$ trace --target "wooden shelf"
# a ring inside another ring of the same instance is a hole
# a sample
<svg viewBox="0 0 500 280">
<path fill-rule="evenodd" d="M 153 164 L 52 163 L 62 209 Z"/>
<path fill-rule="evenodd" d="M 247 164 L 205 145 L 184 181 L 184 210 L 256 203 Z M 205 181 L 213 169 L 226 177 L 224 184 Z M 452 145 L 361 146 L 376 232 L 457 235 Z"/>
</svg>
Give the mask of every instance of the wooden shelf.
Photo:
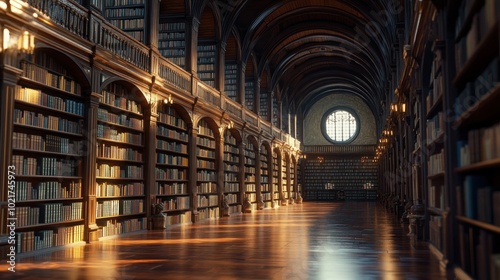
<svg viewBox="0 0 500 280">
<path fill-rule="evenodd" d="M 427 209 L 429 213 L 431 213 L 433 215 L 438 216 L 442 216 L 444 211 L 442 209 L 434 207 L 428 207 Z"/>
<path fill-rule="evenodd" d="M 468 33 L 472 23 L 472 21 L 475 15 L 479 10 L 483 4 L 484 0 L 473 0 L 474 2 L 471 6 L 460 30 L 457 34 L 456 39 L 456 41 L 460 40 L 463 37 Z M 456 6 L 459 7 L 459 5 Z"/>
<path fill-rule="evenodd" d="M 500 158 L 496 158 L 498 159 L 486 160 L 488 161 L 483 161 L 465 166 L 461 167 L 455 169 L 455 172 L 462 173 L 487 169 L 490 169 L 500 167 Z"/>
<path fill-rule="evenodd" d="M 428 119 L 434 116 L 438 111 L 442 110 L 443 100 L 443 96 L 442 94 L 437 97 L 437 98 L 431 106 L 427 112 L 427 119 Z"/>
<path fill-rule="evenodd" d="M 441 172 L 439 173 L 427 176 L 427 178 L 432 180 L 443 179 L 444 181 L 445 176 L 445 172 Z"/>
<path fill-rule="evenodd" d="M 481 70 L 485 68 L 494 56 L 498 55 L 498 44 L 499 46 L 498 37 L 498 20 L 494 25 L 494 27 L 490 29 L 485 38 L 480 42 L 475 51 L 467 60 L 467 61 L 454 78 L 453 83 L 458 89 L 462 89 L 468 81 L 475 79 L 480 72 L 481 74 Z"/>
<path fill-rule="evenodd" d="M 456 216 L 456 219 L 460 222 L 477 227 L 494 233 L 499 234 L 500 234 L 500 226 L 493 225 L 488 223 L 472 219 L 462 216 Z"/>
<path fill-rule="evenodd" d="M 498 104 L 500 104 L 500 83 L 494 87 L 485 95 L 478 100 L 475 104 L 466 111 L 453 123 L 453 127 L 458 128 L 471 125 L 483 123 L 487 121 L 499 119 L 500 115 L 500 110 L 498 110 Z"/>
</svg>

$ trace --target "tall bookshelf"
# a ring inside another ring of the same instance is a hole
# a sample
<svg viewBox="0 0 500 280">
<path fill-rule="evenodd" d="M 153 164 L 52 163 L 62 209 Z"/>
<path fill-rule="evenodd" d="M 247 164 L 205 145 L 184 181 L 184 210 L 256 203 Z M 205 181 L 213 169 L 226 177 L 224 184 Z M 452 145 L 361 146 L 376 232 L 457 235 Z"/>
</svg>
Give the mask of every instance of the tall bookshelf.
<svg viewBox="0 0 500 280">
<path fill-rule="evenodd" d="M 183 22 L 167 22 L 161 19 L 160 19 L 158 39 L 158 49 L 161 55 L 165 57 L 174 63 L 183 68 L 185 67 L 186 57 L 186 24 Z"/>
<path fill-rule="evenodd" d="M 372 160 L 362 160 L 358 157 L 337 157 L 333 156 L 329 157 L 321 156 L 314 157 L 309 155 L 305 162 L 304 179 L 304 199 L 313 200 L 375 200 L 376 196 L 378 181 L 378 171 L 376 162 Z"/>
<path fill-rule="evenodd" d="M 225 80 L 224 91 L 226 95 L 227 96 L 232 99 L 232 100 L 237 101 L 238 82 L 237 76 L 238 78 L 238 66 L 236 62 L 230 61 L 226 61 L 225 66 Z"/>
<path fill-rule="evenodd" d="M 296 183 L 295 164 L 295 160 L 291 159 L 290 160 L 290 167 L 289 165 L 290 171 L 290 187 L 289 185 L 290 198 L 296 199 L 296 192 L 297 192 L 296 187 Z"/>
<path fill-rule="evenodd" d="M 273 150 L 272 157 L 272 193 L 273 207 L 275 207 L 279 205 L 280 194 L 279 191 L 279 185 L 280 179 L 278 178 L 282 175 L 280 175 L 280 166 L 278 154 L 276 150 Z"/>
<path fill-rule="evenodd" d="M 453 50 L 455 54 L 455 74 L 452 81 L 452 85 L 456 93 L 454 97 L 456 119 L 452 125 L 457 131 L 456 152 L 457 164 L 454 168 L 458 178 L 458 185 L 455 190 L 456 220 L 457 238 L 454 246 L 458 248 L 455 271 L 457 277 L 463 279 L 470 277 L 476 279 L 500 279 L 500 187 L 500 178 L 497 171 L 500 164 L 500 116 L 497 104 L 500 102 L 499 24 L 500 4 L 493 0 L 483 1 L 462 1 L 448 7 L 452 22 L 455 27 L 453 39 L 455 43 Z"/>
<path fill-rule="evenodd" d="M 163 203 L 164 207 L 164 211 L 167 215 L 167 225 L 181 224 L 191 222 L 190 197 L 188 187 L 188 165 L 189 161 L 188 148 L 188 139 L 187 124 L 177 112 L 175 108 L 166 104 L 159 105 L 158 113 L 156 143 L 156 167 L 155 171 L 156 185 L 156 204 Z"/>
<path fill-rule="evenodd" d="M 212 87 L 215 87 L 216 67 L 216 52 L 217 48 L 215 44 L 211 42 L 206 42 L 200 41 L 197 47 L 197 52 L 198 56 L 197 63 L 197 74 L 201 81 Z"/>
<path fill-rule="evenodd" d="M 269 96 L 270 96 L 266 91 L 261 89 L 261 91 L 259 95 L 260 101 L 259 115 L 262 119 L 267 120 L 269 120 Z"/>
<path fill-rule="evenodd" d="M 255 167 L 256 161 L 256 154 L 255 145 L 251 142 L 247 140 L 245 148 L 245 161 L 244 165 L 245 171 L 245 199 L 248 198 L 252 204 L 252 210 L 257 210 L 256 203 L 257 199 L 256 194 L 256 171 Z"/>
<path fill-rule="evenodd" d="M 264 208 L 272 208 L 272 186 L 270 180 L 270 174 L 269 170 L 270 164 L 270 157 L 269 159 L 270 153 L 266 145 L 261 145 L 260 154 L 260 168 L 261 166 L 260 175 L 260 188 L 262 199 L 264 202 Z"/>
<path fill-rule="evenodd" d="M 104 5 L 103 14 L 109 22 L 118 28 L 124 31 L 129 35 L 140 42 L 144 43 L 145 39 L 144 37 L 145 17 L 146 12 L 144 0 L 105 0 Z"/>
<path fill-rule="evenodd" d="M 99 226 L 98 237 L 105 237 L 144 229 L 146 225 L 144 173 L 144 123 L 143 110 L 140 97 L 129 87 L 118 83 L 110 83 L 100 94 L 97 122 L 97 140 L 96 177 L 96 191 L 97 201 L 96 212 L 97 224 Z"/>
<path fill-rule="evenodd" d="M 72 76 L 71 72 L 55 58 L 47 53 L 38 52 L 31 59 L 21 62 L 22 74 L 15 92 L 14 119 L 12 149 L 12 162 L 15 168 L 9 170 L 15 172 L 16 184 L 15 189 L 7 188 L 15 192 L 16 212 L 16 253 L 23 253 L 72 243 L 85 240 L 84 235 L 83 187 L 85 180 L 82 176 L 82 161 L 85 160 L 83 148 L 85 140 L 83 129 L 85 106 L 80 85 Z"/>
<path fill-rule="evenodd" d="M 237 140 L 232 134 L 230 130 L 226 130 L 224 134 L 224 195 L 228 202 L 229 206 L 229 213 L 238 213 L 242 212 L 242 204 L 240 200 L 240 185 L 239 181 L 240 167 L 240 154 Z"/>
<path fill-rule="evenodd" d="M 219 210 L 217 178 L 216 161 L 216 141 L 214 132 L 206 120 L 202 118 L 198 125 L 198 136 L 196 139 L 197 149 L 196 147 L 197 163 L 197 187 L 198 211 L 199 213 L 197 217 L 198 220 L 210 219 L 219 217 Z"/>
<path fill-rule="evenodd" d="M 427 208 L 429 215 L 429 241 L 434 250 L 442 253 L 444 249 L 443 227 L 444 228 L 443 212 L 446 206 L 445 204 L 447 180 L 445 174 L 446 167 L 445 136 L 445 101 L 444 103 L 445 87 L 444 75 L 445 69 L 444 44 L 441 38 L 437 37 L 432 44 L 432 53 L 434 57 L 429 73 L 429 85 L 428 90 L 425 94 L 425 106 L 426 136 L 427 142 L 425 142 L 427 167 Z"/>
<path fill-rule="evenodd" d="M 282 159 L 281 162 L 281 172 L 280 172 L 282 179 L 282 190 L 284 198 L 288 200 L 289 196 L 289 189 L 287 172 L 288 168 L 288 162 L 289 158 L 288 155 L 285 154 Z"/>
<path fill-rule="evenodd" d="M 244 102 L 245 108 L 246 108 L 251 111 L 254 111 L 254 81 L 253 77 L 247 77 L 245 81 L 245 98 Z"/>
</svg>

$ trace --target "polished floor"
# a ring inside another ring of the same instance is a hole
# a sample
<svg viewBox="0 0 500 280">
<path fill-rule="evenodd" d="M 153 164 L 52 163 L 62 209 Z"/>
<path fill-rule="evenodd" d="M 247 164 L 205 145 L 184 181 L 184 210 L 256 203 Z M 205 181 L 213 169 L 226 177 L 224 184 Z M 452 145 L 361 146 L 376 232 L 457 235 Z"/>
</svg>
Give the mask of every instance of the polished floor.
<svg viewBox="0 0 500 280">
<path fill-rule="evenodd" d="M 447 279 L 425 244 L 411 244 L 406 230 L 376 202 L 352 202 L 322 203 L 306 202 L 300 205 L 294 205 L 232 216 L 185 226 L 177 226 L 164 230 L 146 231 L 85 245 L 73 246 L 37 255 L 17 259 L 16 273 L 8 272 L 4 260 L 0 265 L 0 279 L 49 279 L 227 279 L 434 279 Z"/>
</svg>

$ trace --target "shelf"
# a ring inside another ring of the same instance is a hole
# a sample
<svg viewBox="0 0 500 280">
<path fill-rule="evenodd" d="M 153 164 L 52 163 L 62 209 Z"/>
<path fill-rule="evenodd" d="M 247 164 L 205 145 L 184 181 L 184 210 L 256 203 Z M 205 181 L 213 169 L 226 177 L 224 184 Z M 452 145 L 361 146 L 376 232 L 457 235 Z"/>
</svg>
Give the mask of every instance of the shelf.
<svg viewBox="0 0 500 280">
<path fill-rule="evenodd" d="M 456 39 L 456 41 L 458 41 L 468 33 L 472 23 L 472 21 L 475 15 L 480 9 L 483 4 L 484 0 L 473 0 L 475 2 L 472 4 L 464 21 L 461 28 L 457 34 Z M 472 0 L 468 0 L 468 1 L 472 1 Z"/>
<path fill-rule="evenodd" d="M 16 179 L 25 179 L 29 178 L 38 179 L 54 179 L 58 180 L 63 179 L 77 179 L 81 180 L 82 178 L 83 177 L 73 176 L 56 176 L 38 175 L 26 175 L 16 174 Z"/>
<path fill-rule="evenodd" d="M 443 179 L 444 181 L 445 176 L 445 172 L 441 172 L 439 173 L 427 176 L 428 179 L 432 180 Z"/>
<path fill-rule="evenodd" d="M 157 166 L 162 167 L 176 167 L 184 169 L 189 167 L 188 166 L 188 165 L 171 164 L 165 163 L 156 163 Z"/>
<path fill-rule="evenodd" d="M 442 209 L 434 207 L 429 207 L 427 208 L 428 212 L 429 212 L 433 215 L 440 216 L 442 216 L 444 212 Z"/>
<path fill-rule="evenodd" d="M 182 193 L 180 194 L 157 194 L 156 197 L 171 197 L 180 196 L 185 197 L 190 195 L 187 193 Z"/>
<path fill-rule="evenodd" d="M 494 233 L 499 234 L 500 234 L 500 226 L 493 225 L 488 223 L 472 219 L 462 216 L 456 216 L 456 219 L 460 222 L 477 227 Z"/>
<path fill-rule="evenodd" d="M 500 167 L 500 158 L 496 158 L 498 159 L 494 159 L 480 162 L 468 165 L 468 166 L 459 167 L 455 169 L 455 172 L 459 173 L 463 173 L 473 171 L 496 168 Z"/>
<path fill-rule="evenodd" d="M 499 26 L 498 19 L 493 28 L 490 29 L 486 36 L 479 44 L 473 54 L 469 57 L 464 65 L 457 74 L 454 79 L 453 83 L 456 87 L 460 89 L 464 87 L 467 82 L 475 78 L 480 71 L 485 68 L 494 56 L 498 54 L 498 24 Z"/>
<path fill-rule="evenodd" d="M 104 157 L 97 157 L 95 158 L 101 161 L 105 161 L 122 162 L 127 162 L 132 163 L 141 164 L 145 161 L 130 160 L 126 159 L 119 159 Z"/>
<path fill-rule="evenodd" d="M 112 113 L 116 114 L 117 112 L 115 111 L 120 111 L 120 112 L 132 115 L 134 115 L 139 118 L 143 118 L 143 114 L 141 113 L 132 111 L 119 107 L 107 103 L 101 102 L 99 103 L 99 107 L 106 107 L 110 109 L 113 109 Z"/>
<path fill-rule="evenodd" d="M 35 108 L 40 109 L 44 111 L 49 111 L 53 113 L 68 115 L 66 117 L 83 119 L 83 116 L 81 115 L 60 110 L 54 108 L 48 107 L 34 103 L 24 101 L 16 99 L 15 98 L 15 102 L 23 106 Z"/>
<path fill-rule="evenodd" d="M 138 181 L 142 181 L 145 179 L 141 178 L 123 178 L 107 177 L 96 177 L 97 180 L 125 180 Z"/>
<path fill-rule="evenodd" d="M 49 155 L 60 156 L 75 158 L 81 158 L 84 156 L 77 154 L 73 154 L 54 152 L 49 151 L 45 151 L 26 149 L 15 148 L 11 149 L 15 152 L 24 153 L 37 153 L 45 155 Z"/>
<path fill-rule="evenodd" d="M 97 199 L 117 199 L 134 198 L 143 198 L 144 196 L 144 194 L 141 194 L 137 195 L 131 195 L 115 196 L 96 196 Z"/>
<path fill-rule="evenodd" d="M 431 118 L 432 117 L 439 111 L 441 111 L 443 103 L 443 96 L 444 95 L 440 94 L 435 101 L 431 106 L 427 112 L 426 117 L 427 115 L 427 119 Z"/>
<path fill-rule="evenodd" d="M 498 110 L 498 104 L 500 104 L 500 84 L 498 84 L 487 93 L 487 94 L 482 97 L 471 107 L 460 116 L 453 124 L 453 128 L 459 128 L 463 126 L 473 125 L 480 124 L 493 119 L 498 119 L 500 116 L 500 110 Z"/>
<path fill-rule="evenodd" d="M 438 148 L 444 145 L 444 137 L 445 133 L 443 132 L 441 132 L 431 143 L 427 144 L 427 149 L 434 149 L 439 150 L 441 149 L 436 149 L 437 146 Z"/>
<path fill-rule="evenodd" d="M 126 214 L 122 214 L 109 216 L 100 217 L 96 217 L 97 220 L 107 219 L 118 218 L 127 218 L 135 216 L 145 215 L 147 213 L 143 212 L 139 212 L 141 213 Z"/>
<path fill-rule="evenodd" d="M 28 130 L 30 130 L 34 129 L 47 132 L 48 131 L 52 133 L 54 133 L 71 136 L 82 137 L 82 134 L 75 133 L 62 131 L 45 128 L 36 126 L 14 123 L 15 126 L 21 128 Z"/>
<path fill-rule="evenodd" d="M 172 209 L 164 210 L 161 212 L 166 213 L 182 212 L 186 212 L 191 210 L 188 208 L 182 208 L 180 209 Z"/>
<path fill-rule="evenodd" d="M 111 143 L 115 143 L 123 145 L 138 147 L 143 148 L 144 146 L 142 145 L 125 142 L 122 142 L 118 140 L 114 140 L 105 138 L 102 138 L 98 137 L 97 140 L 99 141 L 103 141 Z"/>
<path fill-rule="evenodd" d="M 119 128 L 122 128 L 127 130 L 131 130 L 133 131 L 142 133 L 143 132 L 143 128 L 135 128 L 119 124 L 114 123 L 109 121 L 103 120 L 98 120 L 100 119 L 96 120 L 100 123 L 111 126 Z"/>
<path fill-rule="evenodd" d="M 52 95 L 53 94 L 54 94 L 61 97 L 67 97 L 68 95 L 72 97 L 72 98 L 83 99 L 83 98 L 80 94 L 70 92 L 56 87 L 51 86 L 41 82 L 28 78 L 24 76 L 21 76 L 19 81 L 23 86 L 28 85 L 30 86 L 34 86 L 38 88 L 50 90 Z"/>
<path fill-rule="evenodd" d="M 16 203 L 23 203 L 30 204 L 42 202 L 45 203 L 45 202 L 49 202 L 68 201 L 79 201 L 83 199 L 83 197 L 80 197 L 76 198 L 63 198 L 49 199 L 25 200 L 16 200 Z"/>
<path fill-rule="evenodd" d="M 38 228 L 43 227 L 43 228 L 47 227 L 62 226 L 68 224 L 83 222 L 85 220 L 81 219 L 77 219 L 79 220 L 74 220 L 64 221 L 53 223 L 40 223 L 35 225 L 31 225 L 19 227 L 16 227 L 16 230 L 24 231 L 25 230 Z"/>
</svg>

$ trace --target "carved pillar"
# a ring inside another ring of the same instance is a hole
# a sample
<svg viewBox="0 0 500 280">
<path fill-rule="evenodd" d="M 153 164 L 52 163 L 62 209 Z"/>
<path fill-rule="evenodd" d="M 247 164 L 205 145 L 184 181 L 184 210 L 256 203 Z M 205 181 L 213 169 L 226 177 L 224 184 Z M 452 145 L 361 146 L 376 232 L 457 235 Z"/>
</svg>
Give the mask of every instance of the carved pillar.
<svg viewBox="0 0 500 280">
<path fill-rule="evenodd" d="M 156 184 L 156 150 L 157 142 L 156 144 L 157 124 L 158 117 L 157 108 L 158 104 L 159 103 L 155 102 L 150 105 L 150 110 L 146 110 L 145 121 L 146 125 L 145 129 L 146 137 L 146 144 L 144 153 L 147 160 L 145 163 L 145 188 L 144 192 L 146 198 L 150 198 L 145 202 L 145 207 L 148 219 L 147 229 L 153 229 L 152 221 L 152 217 L 153 213 L 152 204 L 156 202 L 157 189 Z M 146 121 L 149 119 L 149 122 Z"/>
<path fill-rule="evenodd" d="M 245 149 L 244 140 L 243 140 L 239 143 L 238 147 L 239 151 L 239 173 L 238 179 L 240 188 L 238 189 L 240 190 L 239 195 L 238 201 L 243 207 L 243 203 L 244 201 L 246 188 L 245 181 Z"/>
<path fill-rule="evenodd" d="M 200 22 L 197 18 L 193 17 L 193 18 L 187 20 L 186 29 L 186 70 L 196 76 L 197 68 L 197 56 L 198 34 L 199 26 Z M 194 86 L 193 89 L 194 91 Z"/>
<path fill-rule="evenodd" d="M 224 92 L 225 78 L 225 63 L 226 43 L 224 42 L 219 42 L 218 49 L 219 50 L 218 55 L 216 69 L 216 73 L 215 88 L 220 90 L 221 93 Z"/>
<path fill-rule="evenodd" d="M 224 177 L 225 173 L 224 166 L 224 139 L 223 135 L 224 128 L 223 128 L 219 130 L 220 132 L 219 136 L 215 139 L 216 143 L 216 162 L 215 167 L 216 165 L 217 179 L 216 177 L 217 183 L 217 191 L 218 197 L 219 199 L 218 204 L 220 207 L 220 216 L 224 215 L 222 210 L 223 208 L 222 202 L 223 197 L 222 195 L 224 192 Z"/>
<path fill-rule="evenodd" d="M 91 92 L 88 103 L 87 112 L 88 117 L 87 120 L 87 134 L 85 146 L 86 148 L 86 159 L 83 173 L 84 183 L 87 187 L 84 192 L 84 202 L 86 206 L 84 209 L 88 213 L 85 213 L 85 228 L 86 232 L 85 236 L 88 242 L 98 241 L 98 227 L 96 219 L 96 210 L 97 206 L 96 191 L 96 168 L 95 164 L 96 162 L 97 148 L 95 144 L 96 143 L 97 121 L 100 94 L 96 92 Z M 93 77 L 93 82 L 98 83 L 97 78 Z M 98 87 L 98 84 L 94 84 L 94 88 Z"/>
<path fill-rule="evenodd" d="M 1 79 L 0 113 L 0 152 L 2 156 L 0 158 L 0 182 L 1 189 L 0 196 L 0 245 L 7 244 L 10 231 L 7 225 L 9 221 L 8 208 L 8 198 L 13 197 L 8 193 L 9 189 L 8 179 L 9 171 L 14 171 L 14 175 L 18 173 L 16 170 L 9 167 L 12 166 L 12 147 L 13 125 L 14 96 L 17 83 L 21 74 L 21 70 L 3 64 L 3 54 L 0 53 L 1 65 L 0 71 Z"/>
<path fill-rule="evenodd" d="M 256 148 L 255 153 L 256 153 L 255 160 L 255 179 L 256 195 L 257 209 L 261 210 L 263 208 L 263 204 L 262 206 L 260 205 L 262 200 L 261 183 L 261 168 L 260 151 L 261 147 L 260 143 L 261 141 L 259 139 L 259 143 Z"/>
<path fill-rule="evenodd" d="M 198 213 L 197 188 L 197 170 L 196 141 L 198 132 L 197 128 L 193 127 L 188 128 L 189 139 L 188 148 L 189 153 L 188 172 L 188 190 L 190 194 L 191 205 L 192 215 L 192 223 L 196 222 L 196 217 Z"/>
</svg>

